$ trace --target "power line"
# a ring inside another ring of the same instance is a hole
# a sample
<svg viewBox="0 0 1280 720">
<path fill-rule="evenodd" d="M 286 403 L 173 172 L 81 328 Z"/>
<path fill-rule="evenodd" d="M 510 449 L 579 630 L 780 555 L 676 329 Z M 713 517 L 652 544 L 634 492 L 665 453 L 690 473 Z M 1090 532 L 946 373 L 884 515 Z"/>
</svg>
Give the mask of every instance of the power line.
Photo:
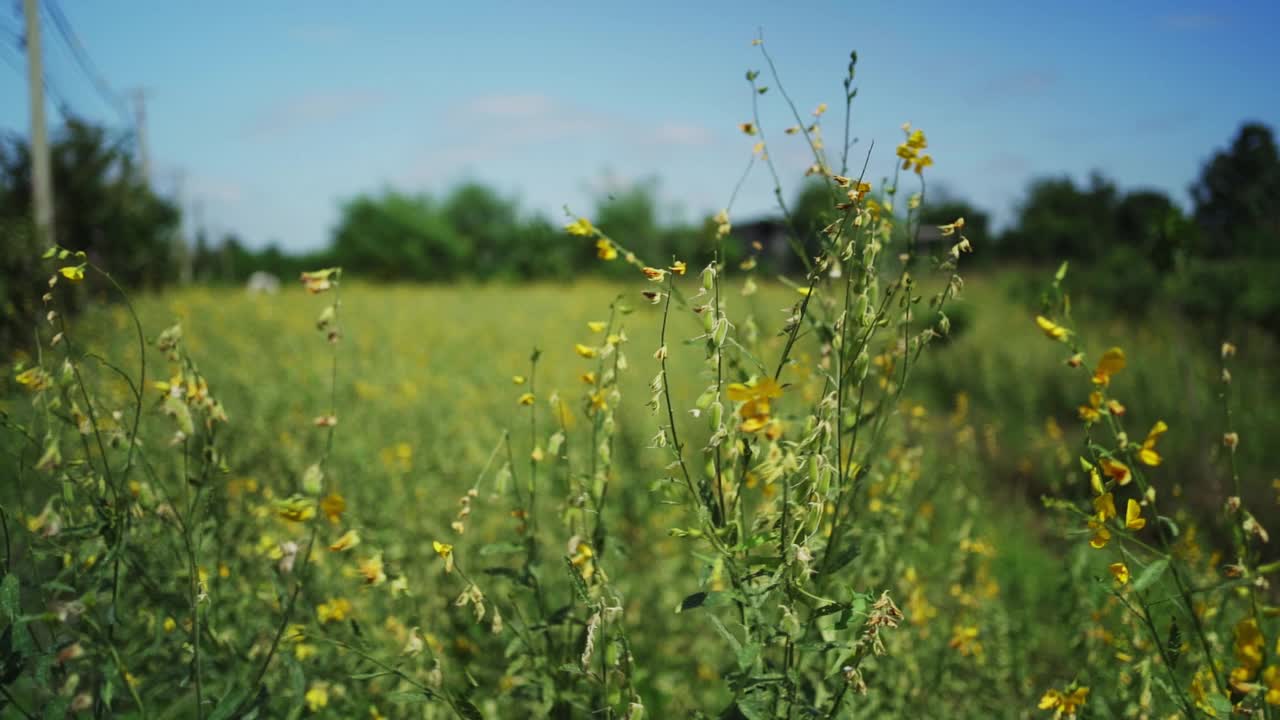
<svg viewBox="0 0 1280 720">
<path fill-rule="evenodd" d="M 43 87 L 53 101 L 63 119 L 74 119 L 75 114 L 65 96 L 51 80 L 46 71 L 43 80 Z M 21 77 L 25 77 L 27 71 L 21 59 L 16 59 L 7 53 L 0 53 L 0 58 L 16 72 Z"/>
<path fill-rule="evenodd" d="M 80 67 L 90 79 L 94 87 L 105 103 L 119 113 L 125 125 L 132 125 L 132 118 L 121 96 L 113 90 L 87 52 L 56 0 L 45 0 L 44 6 L 54 25 Z"/>
</svg>

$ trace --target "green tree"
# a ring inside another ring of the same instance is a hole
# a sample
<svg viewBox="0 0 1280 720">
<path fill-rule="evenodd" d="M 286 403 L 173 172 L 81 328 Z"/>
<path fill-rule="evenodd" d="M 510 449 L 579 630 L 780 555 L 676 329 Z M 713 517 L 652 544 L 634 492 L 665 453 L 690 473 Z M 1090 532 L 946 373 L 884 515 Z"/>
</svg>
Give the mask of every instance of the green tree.
<svg viewBox="0 0 1280 720">
<path fill-rule="evenodd" d="M 1204 251 L 1208 256 L 1218 258 L 1249 256 L 1280 257 L 1280 167 L 1280 157 L 1271 128 L 1258 123 L 1249 123 L 1242 127 L 1229 148 L 1217 152 L 1204 166 L 1199 179 L 1191 188 L 1196 220 L 1204 231 Z"/>
<path fill-rule="evenodd" d="M 464 239 L 450 222 L 445 212 L 426 195 L 410 195 L 388 190 L 377 196 L 359 196 L 344 203 L 339 224 L 335 230 L 332 251 L 333 261 L 366 276 L 384 279 L 445 280 L 455 277 L 467 266 L 469 247 Z"/>
</svg>

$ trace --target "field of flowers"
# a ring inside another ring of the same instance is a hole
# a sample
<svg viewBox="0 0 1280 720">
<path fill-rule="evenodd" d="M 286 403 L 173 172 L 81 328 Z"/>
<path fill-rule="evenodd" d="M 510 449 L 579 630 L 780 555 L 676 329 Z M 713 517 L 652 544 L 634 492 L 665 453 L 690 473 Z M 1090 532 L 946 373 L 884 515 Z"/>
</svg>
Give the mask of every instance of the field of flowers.
<svg viewBox="0 0 1280 720">
<path fill-rule="evenodd" d="M 1266 530 L 1277 504 L 1273 344 L 1251 334 L 1198 351 L 1196 329 L 1174 320 L 1118 322 L 1070 298 L 1070 272 L 986 272 L 960 279 L 971 244 L 961 219 L 938 228 L 947 244 L 931 256 L 916 246 L 930 157 L 924 132 L 906 125 L 890 177 L 875 187 L 825 157 L 818 122 L 796 117 L 832 193 L 831 219 L 799 279 L 760 278 L 753 259 L 723 261 L 733 227 L 726 211 L 707 240 L 711 260 L 640 258 L 584 216 L 566 224 L 566 242 L 632 270 L 632 281 L 562 285 L 382 286 L 319 268 L 276 296 L 202 287 L 124 299 L 105 272 L 70 251 L 49 252 L 47 310 L 29 348 L 15 353 L 1 393 L 3 579 L 0 583 L 0 711 L 5 717 L 272 718 L 484 718 L 1191 717 L 1274 716 L 1280 708 L 1280 614 L 1269 578 L 1280 568 Z M 62 300 L 84 288 L 115 303 L 69 316 Z M 764 138 L 757 118 L 742 131 Z"/>
</svg>

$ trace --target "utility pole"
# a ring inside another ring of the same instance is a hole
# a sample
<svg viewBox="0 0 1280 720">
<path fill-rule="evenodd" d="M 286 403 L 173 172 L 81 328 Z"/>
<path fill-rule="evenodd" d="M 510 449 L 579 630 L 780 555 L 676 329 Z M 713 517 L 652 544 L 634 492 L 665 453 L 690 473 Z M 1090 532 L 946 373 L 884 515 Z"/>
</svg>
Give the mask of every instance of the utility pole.
<svg viewBox="0 0 1280 720">
<path fill-rule="evenodd" d="M 135 123 L 134 121 L 137 147 L 142 174 L 145 181 L 150 185 L 151 179 L 151 166 L 149 148 L 147 142 L 146 125 L 145 89 L 137 88 L 133 92 Z"/>
<path fill-rule="evenodd" d="M 32 182 L 35 226 L 39 242 L 43 245 L 52 245 L 54 241 L 54 220 L 51 181 L 51 168 L 45 119 L 44 80 L 39 23 L 39 0 L 24 0 L 25 26 L 25 41 L 28 58 L 28 73 L 31 134 Z"/>
</svg>

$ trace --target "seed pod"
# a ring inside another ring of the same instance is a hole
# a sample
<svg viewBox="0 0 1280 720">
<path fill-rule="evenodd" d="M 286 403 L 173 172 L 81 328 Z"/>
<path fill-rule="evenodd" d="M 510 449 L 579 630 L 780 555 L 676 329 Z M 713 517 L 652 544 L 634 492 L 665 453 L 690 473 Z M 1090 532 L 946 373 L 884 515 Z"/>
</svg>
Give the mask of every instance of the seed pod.
<svg viewBox="0 0 1280 720">
<path fill-rule="evenodd" d="M 714 265 L 708 265 L 704 270 L 702 274 L 702 284 L 705 289 L 709 291 L 714 288 L 715 272 Z"/>
<path fill-rule="evenodd" d="M 808 471 L 810 482 L 813 487 L 818 487 L 820 480 L 820 470 L 817 456 L 814 455 L 809 457 L 808 466 Z"/>
<path fill-rule="evenodd" d="M 713 336 L 716 347 L 722 346 L 727 336 L 729 328 L 729 323 L 726 318 L 721 318 L 717 323 Z"/>
<path fill-rule="evenodd" d="M 852 373 L 855 385 L 860 385 L 865 379 L 869 365 L 869 357 L 865 349 L 856 357 L 852 369 Z"/>
<path fill-rule="evenodd" d="M 715 320 L 712 311 L 708 309 L 701 314 L 704 331 L 709 334 L 713 332 Z"/>
<path fill-rule="evenodd" d="M 865 326 L 865 317 L 867 313 L 869 302 L 868 296 L 864 293 L 857 296 L 855 300 L 851 313 L 853 320 L 861 326 Z"/>
<path fill-rule="evenodd" d="M 719 402 L 714 402 L 710 408 L 710 427 L 713 432 L 719 430 L 723 419 L 723 405 Z"/>
</svg>

